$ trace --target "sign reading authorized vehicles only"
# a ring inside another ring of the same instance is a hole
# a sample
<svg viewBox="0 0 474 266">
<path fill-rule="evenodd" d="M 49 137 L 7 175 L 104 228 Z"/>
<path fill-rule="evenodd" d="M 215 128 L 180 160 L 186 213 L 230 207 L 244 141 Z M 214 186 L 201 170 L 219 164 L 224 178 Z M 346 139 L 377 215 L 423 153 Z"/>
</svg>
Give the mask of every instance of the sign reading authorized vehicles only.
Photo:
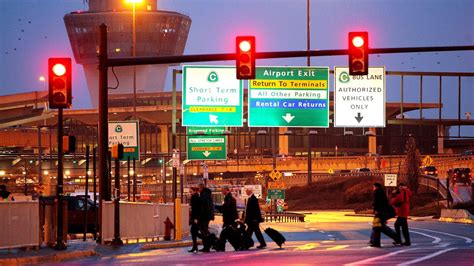
<svg viewBox="0 0 474 266">
<path fill-rule="evenodd" d="M 386 89 L 385 67 L 370 67 L 367 75 L 358 75 L 350 76 L 348 67 L 335 67 L 334 75 L 335 81 L 335 91 L 334 96 L 335 102 L 334 127 L 385 127 L 386 116 L 385 115 Z"/>
<path fill-rule="evenodd" d="M 243 80 L 236 80 L 236 72 L 235 67 L 215 66 L 183 66 L 182 117 L 183 121 L 182 126 L 204 126 L 209 127 L 236 126 L 240 127 L 244 124 L 242 122 L 243 110 Z"/>
<path fill-rule="evenodd" d="M 250 127 L 329 127 L 329 100 L 328 85 L 329 69 L 326 67 L 256 67 L 256 80 L 249 80 L 248 114 Z"/>
</svg>

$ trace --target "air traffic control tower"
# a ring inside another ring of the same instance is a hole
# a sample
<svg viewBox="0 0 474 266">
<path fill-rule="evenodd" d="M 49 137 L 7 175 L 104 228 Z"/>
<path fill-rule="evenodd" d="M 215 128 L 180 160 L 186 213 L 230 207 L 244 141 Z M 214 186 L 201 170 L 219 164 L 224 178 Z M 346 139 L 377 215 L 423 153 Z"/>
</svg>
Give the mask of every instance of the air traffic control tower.
<svg viewBox="0 0 474 266">
<path fill-rule="evenodd" d="M 83 65 L 87 83 L 93 107 L 98 107 L 98 60 L 99 38 L 99 25 L 105 23 L 108 27 L 108 52 L 109 58 L 115 58 L 132 57 L 133 53 L 133 8 L 133 4 L 126 0 L 88 0 L 89 10 L 73 12 L 64 16 L 66 28 L 76 62 Z M 135 5 L 135 32 L 136 36 L 135 53 L 136 57 L 182 55 L 185 47 L 191 23 L 190 17 L 176 12 L 157 10 L 157 0 L 143 0 Z M 158 92 L 164 90 L 168 65 L 145 65 L 136 67 L 136 93 L 149 92 Z M 127 67 L 115 67 L 114 69 L 119 81 L 119 87 L 114 90 L 109 90 L 109 94 L 133 94 L 133 66 Z M 109 88 L 116 88 L 117 82 L 110 67 L 109 70 Z"/>
</svg>

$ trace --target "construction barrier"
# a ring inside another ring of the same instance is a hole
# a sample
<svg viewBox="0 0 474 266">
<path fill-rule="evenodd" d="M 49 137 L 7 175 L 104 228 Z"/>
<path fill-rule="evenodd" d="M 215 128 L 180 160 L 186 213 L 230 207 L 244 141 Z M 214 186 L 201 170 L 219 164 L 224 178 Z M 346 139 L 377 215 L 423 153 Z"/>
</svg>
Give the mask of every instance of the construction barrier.
<svg viewBox="0 0 474 266">
<path fill-rule="evenodd" d="M 39 205 L 38 201 L 14 201 L 12 202 L 0 202 L 0 249 L 27 247 L 40 247 Z"/>
</svg>

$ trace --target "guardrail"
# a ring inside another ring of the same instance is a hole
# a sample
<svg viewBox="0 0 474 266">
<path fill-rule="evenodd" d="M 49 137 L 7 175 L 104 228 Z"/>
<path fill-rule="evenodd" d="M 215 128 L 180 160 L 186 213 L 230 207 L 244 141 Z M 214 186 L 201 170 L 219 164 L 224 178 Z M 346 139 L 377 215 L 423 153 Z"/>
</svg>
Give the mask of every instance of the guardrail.
<svg viewBox="0 0 474 266">
<path fill-rule="evenodd" d="M 280 212 L 282 213 L 265 213 L 263 216 L 265 222 L 285 222 L 283 223 L 290 222 L 304 222 L 305 215 L 304 214 L 296 213 L 284 212 Z"/>
<path fill-rule="evenodd" d="M 444 183 L 440 181 L 441 180 L 437 177 L 421 174 L 419 180 L 419 185 L 422 185 L 432 189 L 438 192 L 438 195 L 442 197 L 443 200 L 447 200 L 447 203 L 448 207 L 453 204 L 453 198 L 450 191 Z M 438 201 L 439 203 L 439 199 L 438 197 Z"/>
</svg>

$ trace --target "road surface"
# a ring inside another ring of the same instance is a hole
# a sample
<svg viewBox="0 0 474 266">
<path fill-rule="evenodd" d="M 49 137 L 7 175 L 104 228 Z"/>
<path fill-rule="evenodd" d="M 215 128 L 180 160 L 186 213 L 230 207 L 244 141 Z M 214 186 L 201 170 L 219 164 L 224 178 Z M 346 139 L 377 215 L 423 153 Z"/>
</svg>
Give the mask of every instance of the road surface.
<svg viewBox="0 0 474 266">
<path fill-rule="evenodd" d="M 346 212 L 315 212 L 307 215 L 306 223 L 286 223 L 282 224 L 270 223 L 263 224 L 264 228 L 270 226 L 279 230 L 285 235 L 287 241 L 282 250 L 267 238 L 268 248 L 261 250 L 253 248 L 248 251 L 234 252 L 228 243 L 227 252 L 218 252 L 191 254 L 187 252 L 188 248 L 165 249 L 118 255 L 108 255 L 69 262 L 75 265 L 83 265 L 98 264 L 102 265 L 125 264 L 154 265 L 202 265 L 209 264 L 232 265 L 282 265 L 286 264 L 367 265 L 474 265 L 474 225 L 441 223 L 434 220 L 422 221 L 410 221 L 412 243 L 411 247 L 396 247 L 392 245 L 392 241 L 386 237 L 382 237 L 382 248 L 373 248 L 367 246 L 371 228 L 371 217 L 364 217 L 345 216 Z M 394 226 L 392 221 L 389 226 Z"/>
</svg>

